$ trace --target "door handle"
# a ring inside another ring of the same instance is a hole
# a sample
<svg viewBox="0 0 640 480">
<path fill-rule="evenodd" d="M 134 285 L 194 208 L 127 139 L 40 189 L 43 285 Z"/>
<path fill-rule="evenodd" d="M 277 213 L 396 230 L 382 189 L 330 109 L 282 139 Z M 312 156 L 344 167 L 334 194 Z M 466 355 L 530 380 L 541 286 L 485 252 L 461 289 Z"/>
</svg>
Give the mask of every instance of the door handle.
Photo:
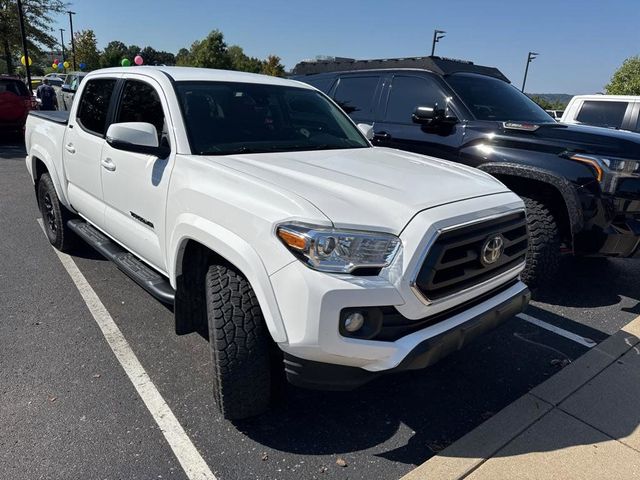
<svg viewBox="0 0 640 480">
<path fill-rule="evenodd" d="M 110 171 L 114 171 L 116 170 L 116 166 L 113 162 L 111 158 L 105 158 L 101 160 L 101 164 L 106 170 Z"/>
<path fill-rule="evenodd" d="M 376 140 L 388 140 L 392 138 L 392 137 L 388 132 L 382 131 L 378 131 L 380 132 L 374 132 L 373 137 Z"/>
<path fill-rule="evenodd" d="M 76 151 L 73 145 L 74 144 L 69 143 L 65 145 L 65 149 L 71 154 L 74 154 Z"/>
</svg>

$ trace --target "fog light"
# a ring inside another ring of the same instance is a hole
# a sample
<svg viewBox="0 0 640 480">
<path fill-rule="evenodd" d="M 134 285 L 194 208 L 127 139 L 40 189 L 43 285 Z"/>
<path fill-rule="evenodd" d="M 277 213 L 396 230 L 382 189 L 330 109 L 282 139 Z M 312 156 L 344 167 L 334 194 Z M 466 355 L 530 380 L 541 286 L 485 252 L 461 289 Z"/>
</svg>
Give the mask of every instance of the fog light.
<svg viewBox="0 0 640 480">
<path fill-rule="evenodd" d="M 353 333 L 359 330 L 364 324 L 365 319 L 362 313 L 358 312 L 353 312 L 346 317 L 344 321 L 344 327 L 347 332 Z"/>
</svg>

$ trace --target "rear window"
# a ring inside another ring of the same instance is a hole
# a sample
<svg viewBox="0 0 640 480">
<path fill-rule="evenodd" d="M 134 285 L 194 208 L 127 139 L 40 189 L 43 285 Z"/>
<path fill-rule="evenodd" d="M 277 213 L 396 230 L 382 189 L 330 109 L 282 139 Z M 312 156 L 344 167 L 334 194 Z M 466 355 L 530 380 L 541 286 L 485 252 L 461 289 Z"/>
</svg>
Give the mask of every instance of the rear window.
<svg viewBox="0 0 640 480">
<path fill-rule="evenodd" d="M 78 109 L 77 118 L 78 122 L 82 128 L 92 133 L 100 136 L 104 136 L 108 109 L 112 94 L 116 83 L 116 79 L 98 79 L 89 81 L 83 93 L 81 101 Z"/>
<path fill-rule="evenodd" d="M 29 96 L 28 90 L 25 84 L 18 80 L 8 80 L 0 80 L 0 93 L 4 93 L 7 92 L 12 93 L 19 96 Z"/>
<path fill-rule="evenodd" d="M 576 118 L 578 122 L 590 125 L 619 129 L 622 125 L 625 113 L 629 102 L 607 101 L 584 101 L 584 102 Z"/>
<path fill-rule="evenodd" d="M 355 120 L 362 120 L 369 121 L 373 119 L 373 99 L 379 80 L 379 76 L 364 76 L 354 77 L 348 76 L 340 79 L 334 95 L 334 99 L 343 110 Z"/>
</svg>

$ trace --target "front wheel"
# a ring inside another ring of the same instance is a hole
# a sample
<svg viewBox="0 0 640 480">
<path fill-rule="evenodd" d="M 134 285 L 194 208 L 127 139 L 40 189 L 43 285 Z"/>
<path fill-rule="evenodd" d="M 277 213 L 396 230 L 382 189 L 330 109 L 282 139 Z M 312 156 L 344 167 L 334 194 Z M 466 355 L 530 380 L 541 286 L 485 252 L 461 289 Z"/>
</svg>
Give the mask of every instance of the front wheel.
<svg viewBox="0 0 640 480">
<path fill-rule="evenodd" d="M 526 266 L 521 275 L 522 280 L 532 289 L 537 289 L 554 278 L 558 270 L 560 255 L 560 238 L 558 224 L 550 208 L 543 202 L 537 199 L 523 196 L 522 198 L 526 207 L 529 242 L 526 257 Z"/>
<path fill-rule="evenodd" d="M 272 388 L 271 341 L 258 301 L 252 288 L 248 281 L 242 274 L 227 266 L 221 265 L 211 265 L 206 275 L 206 300 L 210 345 L 212 353 L 214 400 L 224 417 L 231 420 L 237 420 L 258 415 L 266 411 L 270 404 Z"/>
<path fill-rule="evenodd" d="M 49 174 L 45 173 L 39 179 L 37 189 L 37 193 L 38 203 L 42 216 L 45 232 L 51 244 L 57 249 L 64 252 L 68 252 L 72 249 L 75 242 L 75 238 L 73 232 L 67 227 L 66 222 L 70 216 L 65 207 L 60 203 L 52 180 Z"/>
</svg>

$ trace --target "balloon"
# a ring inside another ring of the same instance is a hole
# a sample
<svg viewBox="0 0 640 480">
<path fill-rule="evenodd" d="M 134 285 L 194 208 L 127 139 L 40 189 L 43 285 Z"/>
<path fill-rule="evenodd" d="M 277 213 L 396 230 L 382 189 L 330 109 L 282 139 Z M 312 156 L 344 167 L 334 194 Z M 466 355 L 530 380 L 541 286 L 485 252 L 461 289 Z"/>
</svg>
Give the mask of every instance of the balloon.
<svg viewBox="0 0 640 480">
<path fill-rule="evenodd" d="M 58 68 L 58 65 L 54 63 L 53 62 L 52 67 L 54 70 Z"/>
<path fill-rule="evenodd" d="M 130 66 L 131 64 L 130 60 L 126 58 L 123 58 L 121 62 L 121 66 L 126 67 Z"/>
<path fill-rule="evenodd" d="M 24 65 L 26 64 L 25 60 L 25 56 L 23 55 L 21 58 L 21 64 Z M 30 57 L 26 57 L 28 58 L 29 65 L 32 65 L 33 62 L 31 58 Z"/>
<path fill-rule="evenodd" d="M 136 55 L 134 59 L 135 64 L 138 65 L 142 65 L 144 62 L 143 57 L 140 55 Z"/>
<path fill-rule="evenodd" d="M 81 70 L 85 68 L 86 66 L 87 65 L 83 62 L 82 61 L 79 65 L 79 67 Z"/>
<path fill-rule="evenodd" d="M 65 68 L 64 67 L 63 64 L 58 63 L 60 64 L 57 65 L 58 70 L 61 71 Z"/>
<path fill-rule="evenodd" d="M 58 59 L 55 59 L 53 63 L 57 65 L 58 65 L 59 61 Z"/>
<path fill-rule="evenodd" d="M 63 64 L 63 65 L 66 70 L 67 67 L 68 69 L 70 65 L 68 61 L 65 61 Z"/>
</svg>

